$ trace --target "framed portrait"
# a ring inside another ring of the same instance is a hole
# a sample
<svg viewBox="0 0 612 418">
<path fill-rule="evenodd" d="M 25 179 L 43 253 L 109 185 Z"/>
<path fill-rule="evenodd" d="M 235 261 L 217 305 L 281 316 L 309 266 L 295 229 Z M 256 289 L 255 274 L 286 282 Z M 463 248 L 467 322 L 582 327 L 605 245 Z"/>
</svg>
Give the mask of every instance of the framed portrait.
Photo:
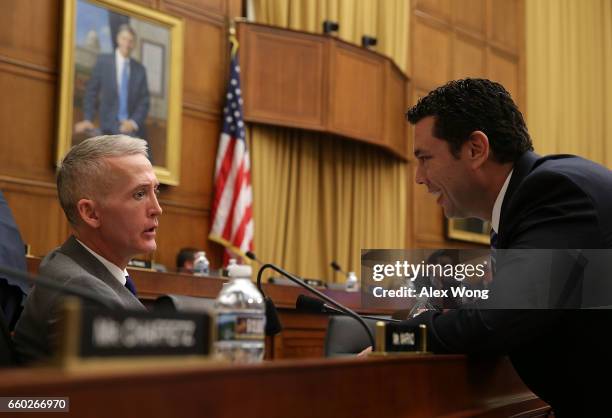
<svg viewBox="0 0 612 418">
<path fill-rule="evenodd" d="M 64 0 L 63 29 L 57 151 L 58 164 L 71 147 L 91 136 L 110 134 L 125 134 L 145 139 L 148 143 L 150 159 L 161 184 L 179 185 L 180 166 L 183 54 L 184 24 L 182 20 L 164 13 L 121 0 Z"/>
<path fill-rule="evenodd" d="M 489 245 L 490 243 L 490 236 L 491 226 L 490 222 L 484 221 L 474 218 L 467 218 L 465 219 L 447 219 L 447 232 L 448 238 L 457 240 L 470 242 Z"/>
</svg>

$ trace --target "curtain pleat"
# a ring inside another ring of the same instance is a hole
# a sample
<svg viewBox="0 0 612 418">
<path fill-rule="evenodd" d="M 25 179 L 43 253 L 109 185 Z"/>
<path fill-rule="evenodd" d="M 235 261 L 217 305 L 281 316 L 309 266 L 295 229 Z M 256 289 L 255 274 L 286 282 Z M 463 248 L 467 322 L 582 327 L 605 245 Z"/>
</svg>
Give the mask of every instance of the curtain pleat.
<svg viewBox="0 0 612 418">
<path fill-rule="evenodd" d="M 322 134 L 260 125 L 250 125 L 248 135 L 252 158 L 252 180 L 254 193 L 255 247 L 259 257 L 279 264 L 303 277 L 322 278 L 328 281 L 344 281 L 344 277 L 333 273 L 329 263 L 336 259 L 344 269 L 359 272 L 361 248 L 404 248 L 406 240 L 407 201 L 406 197 L 407 165 L 379 148 Z M 399 0 L 253 0 L 251 5 L 257 22 L 321 34 L 323 20 L 337 21 L 340 25 L 338 36 L 344 40 L 360 45 L 363 34 L 379 38 L 376 50 L 391 57 L 401 69 L 407 66 L 409 1 Z"/>
<path fill-rule="evenodd" d="M 580 155 L 612 168 L 612 2 L 608 0 L 526 0 L 527 37 L 527 114 L 529 127 L 536 151 L 542 154 L 555 153 L 570 153 Z"/>
</svg>

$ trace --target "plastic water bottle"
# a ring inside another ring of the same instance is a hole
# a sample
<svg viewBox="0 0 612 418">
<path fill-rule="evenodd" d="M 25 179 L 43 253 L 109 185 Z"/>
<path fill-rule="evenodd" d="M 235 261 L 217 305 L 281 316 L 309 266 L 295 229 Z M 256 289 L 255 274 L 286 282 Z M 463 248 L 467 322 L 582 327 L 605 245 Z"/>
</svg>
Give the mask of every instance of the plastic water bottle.
<svg viewBox="0 0 612 418">
<path fill-rule="evenodd" d="M 349 272 L 348 275 L 346 283 L 346 291 L 349 292 L 358 292 L 359 290 L 359 282 L 355 272 Z"/>
<path fill-rule="evenodd" d="M 227 277 L 229 276 L 228 272 L 231 266 L 237 265 L 237 260 L 234 258 L 230 258 L 228 261 L 228 266 L 222 269 L 222 276 Z"/>
<path fill-rule="evenodd" d="M 252 268 L 247 265 L 229 265 L 228 270 L 230 281 L 223 287 L 215 302 L 217 333 L 217 340 L 215 344 L 215 354 L 219 358 L 238 363 L 254 363 L 263 361 L 265 336 L 265 305 L 262 295 L 251 281 Z"/>
<path fill-rule="evenodd" d="M 210 264 L 208 260 L 204 251 L 199 251 L 194 254 L 194 260 L 193 269 L 194 275 L 201 276 L 208 276 L 210 271 Z"/>
</svg>

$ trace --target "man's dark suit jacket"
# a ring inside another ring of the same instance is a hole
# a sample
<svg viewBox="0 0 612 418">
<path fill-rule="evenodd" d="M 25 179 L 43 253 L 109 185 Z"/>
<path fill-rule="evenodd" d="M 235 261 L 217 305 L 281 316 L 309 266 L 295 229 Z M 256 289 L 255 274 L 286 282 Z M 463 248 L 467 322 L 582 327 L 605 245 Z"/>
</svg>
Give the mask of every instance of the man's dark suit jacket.
<svg viewBox="0 0 612 418">
<path fill-rule="evenodd" d="M 117 79 L 115 54 L 99 54 L 90 79 L 87 84 L 83 104 L 84 118 L 93 122 L 97 111 L 99 109 L 100 128 L 103 134 L 119 134 L 119 122 L 117 118 L 119 107 L 119 96 Z M 145 124 L 149 109 L 150 102 L 146 71 L 143 65 L 130 57 L 128 96 L 128 116 L 138 124 L 138 130 L 134 136 L 146 139 Z"/>
<path fill-rule="evenodd" d="M 552 405 L 558 416 L 597 411 L 607 400 L 598 379 L 608 377 L 611 370 L 612 357 L 606 336 L 612 332 L 612 316 L 608 310 L 493 310 L 459 309 L 445 313 L 427 312 L 407 322 L 427 324 L 430 348 L 435 353 L 452 353 L 507 354 L 525 383 L 539 396 Z M 612 249 L 612 172 L 604 167 L 579 157 L 567 155 L 553 155 L 542 158 L 528 151 L 517 161 L 502 205 L 497 249 Z"/>
<path fill-rule="evenodd" d="M 39 271 L 41 275 L 55 280 L 63 285 L 92 291 L 112 306 L 130 309 L 145 309 L 136 297 L 111 274 L 106 267 L 72 236 L 64 244 L 47 255 L 41 263 Z M 65 295 L 59 292 L 35 286 L 27 298 L 24 310 L 16 326 L 14 340 L 16 349 L 22 362 L 30 362 L 47 358 L 52 355 L 54 326 L 58 318 L 58 313 Z"/>
</svg>

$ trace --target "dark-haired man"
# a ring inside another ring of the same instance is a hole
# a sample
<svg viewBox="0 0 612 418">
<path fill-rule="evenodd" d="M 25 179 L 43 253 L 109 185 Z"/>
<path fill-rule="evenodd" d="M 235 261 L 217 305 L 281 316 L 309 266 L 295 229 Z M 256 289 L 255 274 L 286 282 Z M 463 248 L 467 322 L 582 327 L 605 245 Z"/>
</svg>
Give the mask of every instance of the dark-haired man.
<svg viewBox="0 0 612 418">
<path fill-rule="evenodd" d="M 177 272 L 182 273 L 192 274 L 193 272 L 195 257 L 195 255 L 198 250 L 194 248 L 190 247 L 184 247 L 186 248 L 181 248 L 179 252 L 176 257 L 176 264 Z"/>
<path fill-rule="evenodd" d="M 553 155 L 542 157 L 535 154 L 523 117 L 509 94 L 500 84 L 485 79 L 465 79 L 451 82 L 432 91 L 407 112 L 407 118 L 415 127 L 414 154 L 418 162 L 415 181 L 434 195 L 448 217 L 475 217 L 492 222 L 492 246 L 497 249 L 563 249 L 612 248 L 612 173 L 606 168 L 584 159 L 569 155 Z M 604 400 L 597 391 L 595 370 L 604 373 L 610 366 L 609 354 L 600 349 L 612 324 L 608 311 L 498 310 L 459 309 L 445 313 L 427 312 L 410 321 L 428 325 L 430 348 L 435 352 L 475 353 L 479 352 L 508 354 L 519 374 L 535 393 L 552 405 L 558 416 L 598 411 Z"/>
</svg>

